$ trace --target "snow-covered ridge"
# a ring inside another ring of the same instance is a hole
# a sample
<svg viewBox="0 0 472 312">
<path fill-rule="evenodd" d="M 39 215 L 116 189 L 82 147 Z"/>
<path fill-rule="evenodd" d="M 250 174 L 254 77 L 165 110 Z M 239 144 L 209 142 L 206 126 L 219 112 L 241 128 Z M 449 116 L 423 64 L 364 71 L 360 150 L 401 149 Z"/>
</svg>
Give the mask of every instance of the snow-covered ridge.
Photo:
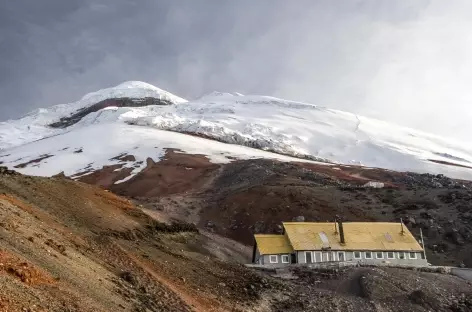
<svg viewBox="0 0 472 312">
<path fill-rule="evenodd" d="M 188 101 L 186 100 L 166 91 L 147 83 L 138 81 L 129 81 L 121 84 L 115 87 L 104 89 L 94 92 L 88 94 L 83 97 L 81 101 L 88 101 L 94 103 L 98 102 L 104 99 L 111 98 L 116 98 L 125 97 L 136 98 L 153 97 L 166 100 L 170 102 L 176 103 L 183 103 Z"/>
<path fill-rule="evenodd" d="M 226 92 L 214 91 L 209 93 L 208 93 L 198 98 L 196 101 L 200 101 L 204 100 L 208 101 L 209 100 L 217 100 L 218 98 L 229 97 L 244 96 L 243 94 L 236 92 Z"/>
<path fill-rule="evenodd" d="M 23 144 L 62 132 L 47 126 L 80 110 L 107 99 L 124 98 L 132 98 L 137 99 L 149 97 L 167 101 L 171 103 L 178 104 L 187 102 L 186 100 L 145 82 L 135 81 L 128 81 L 114 87 L 102 89 L 98 91 L 86 94 L 78 101 L 66 104 L 61 104 L 46 108 L 39 108 L 29 113 L 17 120 L 10 120 L 6 122 L 0 122 L 0 149 L 3 149 Z"/>
<path fill-rule="evenodd" d="M 254 147 L 287 155 L 299 157 L 311 156 L 315 159 L 351 164 L 380 167 L 403 171 L 438 172 L 463 177 L 472 177 L 472 170 L 464 169 L 467 173 L 457 175 L 457 170 L 431 163 L 429 159 L 451 162 L 469 166 L 472 159 L 472 147 L 463 143 L 369 118 L 308 104 L 289 101 L 268 97 L 239 97 L 210 103 L 200 102 L 190 102 L 178 106 L 154 108 L 143 114 L 144 107 L 139 113 L 132 111 L 120 114 L 120 120 L 130 124 L 153 127 L 160 129 L 188 133 L 194 133 L 229 143 Z"/>
<path fill-rule="evenodd" d="M 74 138 L 80 145 L 80 133 L 90 133 L 82 129 L 90 128 L 99 129 L 112 139 L 120 127 L 128 129 L 139 126 L 143 132 L 136 131 L 132 133 L 144 133 L 151 138 L 153 131 L 162 130 L 193 134 L 233 144 L 233 147 L 226 144 L 229 156 L 234 145 L 240 145 L 291 156 L 404 171 L 441 173 L 460 178 L 472 179 L 472 170 L 467 168 L 453 167 L 431 161 L 447 162 L 470 167 L 472 160 L 472 146 L 464 143 L 350 113 L 334 110 L 311 104 L 291 101 L 265 96 L 246 96 L 234 93 L 212 93 L 197 100 L 189 102 L 179 98 L 173 98 L 175 105 L 135 107 L 109 107 L 89 114 L 77 123 L 67 129 L 52 129 L 32 122 L 32 126 L 27 119 L 4 123 L 5 127 L 0 124 L 0 147 L 19 145 L 48 136 L 51 137 L 23 148 L 9 149 L 7 153 L 13 156 L 3 157 L 0 152 L 0 160 L 11 165 L 16 165 L 29 158 L 40 156 L 39 151 L 44 154 L 50 153 L 48 145 L 58 141 L 66 133 L 75 133 Z M 136 88 L 141 88 L 141 83 L 127 83 L 125 88 L 119 86 L 112 92 L 105 93 L 114 97 L 124 96 L 121 92 L 128 87 L 134 93 Z M 151 92 L 156 92 L 164 96 L 171 96 L 159 89 L 146 84 L 138 93 L 145 97 Z M 155 144 L 161 148 L 169 147 L 168 140 L 162 141 L 162 132 L 158 132 Z M 188 146 L 187 149 L 211 156 L 211 152 L 201 148 Z M 102 95 L 91 95 L 84 97 L 89 103 L 100 100 Z M 129 141 L 139 147 L 144 138 L 137 136 Z M 21 162 L 15 162 L 15 151 L 22 151 L 23 156 Z M 124 148 L 120 152 L 115 145 L 113 152 L 134 154 Z M 118 155 L 99 156 L 93 152 L 94 157 L 108 159 Z M 97 137 L 87 137 L 82 140 L 96 140 L 103 134 L 97 133 Z M 25 148 L 32 151 L 30 157 L 26 157 Z M 55 118 L 63 117 L 62 112 L 56 114 Z M 95 163 L 94 159 L 86 159 L 91 163 Z M 56 106 L 46 112 L 55 111 Z M 224 149 L 224 145 L 219 145 L 218 149 Z M 248 154 L 255 155 L 252 149 Z M 78 155 L 70 155 L 71 159 Z M 53 161 L 54 157 L 45 161 Z"/>
<path fill-rule="evenodd" d="M 30 121 L 34 121 L 35 124 L 44 126 L 48 125 L 62 117 L 64 117 L 79 110 L 107 99 L 120 98 L 141 98 L 152 97 L 178 104 L 187 102 L 186 100 L 147 83 L 136 81 L 129 81 L 110 88 L 102 89 L 98 91 L 89 93 L 84 96 L 77 102 L 56 105 L 48 108 L 40 108 L 29 113 L 19 120 Z"/>
</svg>

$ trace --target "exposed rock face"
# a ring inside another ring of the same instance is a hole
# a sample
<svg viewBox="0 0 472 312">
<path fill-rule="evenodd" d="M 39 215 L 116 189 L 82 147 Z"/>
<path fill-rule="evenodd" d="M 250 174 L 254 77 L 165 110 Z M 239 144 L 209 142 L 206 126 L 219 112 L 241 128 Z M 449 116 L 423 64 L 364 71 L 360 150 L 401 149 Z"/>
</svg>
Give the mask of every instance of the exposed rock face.
<svg viewBox="0 0 472 312">
<path fill-rule="evenodd" d="M 153 105 L 172 105 L 173 103 L 169 101 L 161 99 L 155 98 L 142 98 L 138 99 L 128 98 L 118 98 L 116 99 L 108 99 L 88 107 L 80 110 L 70 116 L 61 118 L 60 121 L 50 124 L 51 127 L 56 128 L 65 128 L 70 126 L 78 122 L 83 118 L 89 114 L 98 111 L 107 107 L 139 107 Z"/>
<path fill-rule="evenodd" d="M 438 189 L 446 188 L 449 189 L 465 189 L 470 188 L 470 183 L 468 187 L 468 182 L 452 179 L 441 174 L 436 175 L 432 174 L 419 174 L 408 172 L 403 175 L 396 175 L 394 181 L 396 183 L 398 183 L 408 187 L 426 187 Z"/>
<path fill-rule="evenodd" d="M 334 306 L 343 311 L 469 311 L 471 307 L 470 287 L 465 280 L 460 288 L 449 274 L 437 274 L 390 268 L 334 268 L 317 269 L 293 268 L 284 270 L 284 275 L 293 278 L 291 288 L 296 291 L 286 293 L 289 297 L 275 301 L 275 311 L 335 311 Z M 330 292 L 336 292 L 337 298 L 330 297 Z"/>
<path fill-rule="evenodd" d="M 9 170 L 7 167 L 1 166 L 0 166 L 0 175 L 16 175 L 20 174 L 15 171 L 13 170 Z"/>
</svg>

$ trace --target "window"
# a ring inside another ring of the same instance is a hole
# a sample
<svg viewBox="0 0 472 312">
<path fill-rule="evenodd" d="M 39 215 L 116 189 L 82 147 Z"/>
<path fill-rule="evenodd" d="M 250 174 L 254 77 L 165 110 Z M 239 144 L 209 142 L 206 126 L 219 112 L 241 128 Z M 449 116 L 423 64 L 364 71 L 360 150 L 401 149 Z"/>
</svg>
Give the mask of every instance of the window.
<svg viewBox="0 0 472 312">
<path fill-rule="evenodd" d="M 324 246 L 325 244 L 327 248 L 330 245 L 329 240 L 325 232 L 321 232 L 319 233 L 318 234 Z"/>
<path fill-rule="evenodd" d="M 405 253 L 403 252 L 398 252 L 398 258 L 403 260 L 404 258 L 405 260 Z"/>
<path fill-rule="evenodd" d="M 272 263 L 278 263 L 278 259 L 277 255 L 270 255 L 269 258 L 269 262 Z"/>
<path fill-rule="evenodd" d="M 417 253 L 415 252 L 410 252 L 409 255 L 409 259 L 417 259 Z"/>
<path fill-rule="evenodd" d="M 325 262 L 329 262 L 329 252 L 322 252 L 322 261 Z"/>
<path fill-rule="evenodd" d="M 322 253 L 320 252 L 314 252 L 314 254 L 313 258 L 315 263 L 318 262 L 322 262 Z"/>
<path fill-rule="evenodd" d="M 313 263 L 312 254 L 311 252 L 305 252 L 305 255 L 306 263 Z"/>
<path fill-rule="evenodd" d="M 281 258 L 281 262 L 284 263 L 290 263 L 289 259 L 289 255 L 282 255 Z"/>
<path fill-rule="evenodd" d="M 362 257 L 361 256 L 361 252 L 359 251 L 354 251 L 354 259 L 361 259 Z"/>
<path fill-rule="evenodd" d="M 344 262 L 345 260 L 345 253 L 343 252 L 338 252 L 337 255 L 337 260 L 341 262 Z"/>
<path fill-rule="evenodd" d="M 376 255 L 376 259 L 383 259 L 383 252 L 377 252 L 375 253 Z"/>
<path fill-rule="evenodd" d="M 372 252 L 371 251 L 367 251 L 363 254 L 365 255 L 365 259 L 372 259 Z"/>
<path fill-rule="evenodd" d="M 395 259 L 395 257 L 394 252 L 387 252 L 387 259 Z"/>
</svg>

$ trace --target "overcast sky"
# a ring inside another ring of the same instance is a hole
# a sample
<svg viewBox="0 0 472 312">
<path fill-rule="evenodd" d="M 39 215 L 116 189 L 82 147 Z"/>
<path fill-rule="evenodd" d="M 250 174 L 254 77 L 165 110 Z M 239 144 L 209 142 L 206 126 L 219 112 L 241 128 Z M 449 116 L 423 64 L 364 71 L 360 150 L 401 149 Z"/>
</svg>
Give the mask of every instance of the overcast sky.
<svg viewBox="0 0 472 312">
<path fill-rule="evenodd" d="M 142 80 L 186 98 L 196 97 L 211 91 L 235 91 L 250 94 L 263 94 L 303 101 L 371 116 L 447 136 L 455 136 L 467 141 L 472 128 L 472 1 L 410 0 L 333 1 L 301 0 L 24 0 L 8 1 L 0 1 L 0 120 L 18 117 L 34 108 L 75 101 L 88 92 L 115 85 L 128 80 Z"/>
</svg>

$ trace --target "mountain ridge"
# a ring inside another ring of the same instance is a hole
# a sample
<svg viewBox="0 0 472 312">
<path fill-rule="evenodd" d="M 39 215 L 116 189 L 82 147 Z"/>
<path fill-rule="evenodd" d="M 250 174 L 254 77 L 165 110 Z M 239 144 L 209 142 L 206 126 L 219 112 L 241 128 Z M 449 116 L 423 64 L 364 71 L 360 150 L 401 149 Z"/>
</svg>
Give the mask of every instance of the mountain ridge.
<svg viewBox="0 0 472 312">
<path fill-rule="evenodd" d="M 185 143 L 160 145 L 161 130 L 193 135 L 230 144 L 216 148 L 227 157 L 267 157 L 287 161 L 296 161 L 300 159 L 360 166 L 385 168 L 390 170 L 440 173 L 463 179 L 472 179 L 472 172 L 469 167 L 472 160 L 472 149 L 463 143 L 377 120 L 312 104 L 285 100 L 267 96 L 256 96 L 217 92 L 193 101 L 187 101 L 166 91 L 142 82 L 130 81 L 114 87 L 87 94 L 80 100 L 69 105 L 57 105 L 47 109 L 40 109 L 21 119 L 0 123 L 0 149 L 8 150 L 0 154 L 0 161 L 12 168 L 50 153 L 53 161 L 57 151 L 46 147 L 50 145 L 57 149 L 81 149 L 89 138 L 75 136 L 72 146 L 56 146 L 58 138 L 71 132 L 77 133 L 87 127 L 102 125 L 94 138 L 102 143 L 105 151 L 110 143 L 99 137 L 120 132 L 119 127 L 126 129 L 142 129 L 133 131 L 149 137 L 155 136 L 155 142 L 161 148 L 190 149 Z M 247 155 L 232 155 L 235 147 L 230 145 L 238 145 L 252 148 Z M 115 155 L 104 152 L 108 160 L 124 153 L 136 156 L 129 150 L 135 147 L 125 147 Z M 193 153 L 210 155 L 204 148 L 190 147 Z M 38 174 L 30 165 L 20 169 L 23 173 Z M 146 145 L 138 135 L 135 139 L 137 147 Z M 149 156 L 158 161 L 153 155 L 141 155 L 139 162 L 144 162 Z M 24 154 L 26 143 L 33 149 Z M 41 172 L 47 175 L 57 174 L 57 170 L 53 172 Z M 75 169 L 75 174 L 83 170 L 85 166 Z M 87 164 L 95 162 L 92 154 Z M 289 158 L 280 157 L 276 154 L 289 156 Z M 41 160 L 34 166 L 42 166 Z M 254 148 L 265 152 L 256 152 Z"/>
</svg>

